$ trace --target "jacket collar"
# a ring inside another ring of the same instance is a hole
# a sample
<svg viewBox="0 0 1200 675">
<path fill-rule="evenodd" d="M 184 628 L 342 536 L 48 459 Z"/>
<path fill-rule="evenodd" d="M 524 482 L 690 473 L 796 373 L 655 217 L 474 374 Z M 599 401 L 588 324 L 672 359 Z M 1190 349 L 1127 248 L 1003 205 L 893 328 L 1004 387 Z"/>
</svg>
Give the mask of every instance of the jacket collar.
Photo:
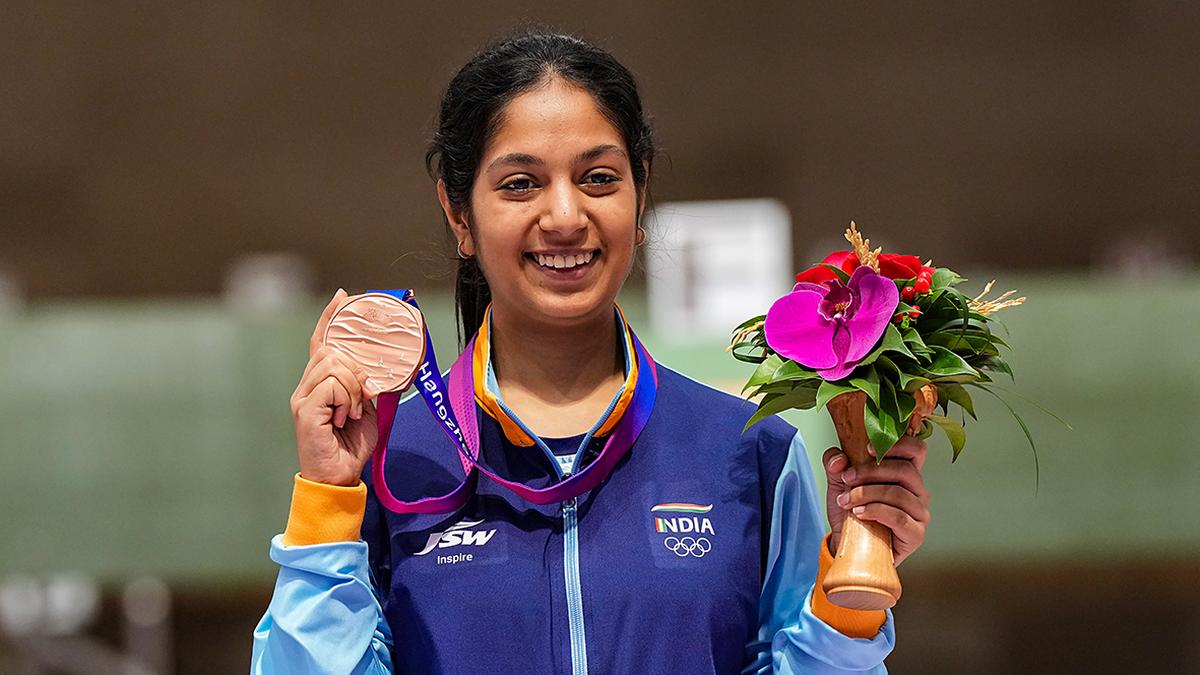
<svg viewBox="0 0 1200 675">
<path fill-rule="evenodd" d="M 476 402 L 487 414 L 498 422 L 506 438 L 516 446 L 529 447 L 537 444 L 532 431 L 509 410 L 502 400 L 490 357 L 490 330 L 491 308 L 490 304 L 486 311 L 476 339 L 472 358 L 473 376 Z M 604 436 L 610 433 L 620 420 L 628 407 L 639 376 L 637 358 L 634 357 L 633 334 L 619 306 L 614 303 L 614 313 L 622 339 L 625 365 L 625 381 L 613 398 L 606 412 L 593 427 L 591 436 Z"/>
</svg>

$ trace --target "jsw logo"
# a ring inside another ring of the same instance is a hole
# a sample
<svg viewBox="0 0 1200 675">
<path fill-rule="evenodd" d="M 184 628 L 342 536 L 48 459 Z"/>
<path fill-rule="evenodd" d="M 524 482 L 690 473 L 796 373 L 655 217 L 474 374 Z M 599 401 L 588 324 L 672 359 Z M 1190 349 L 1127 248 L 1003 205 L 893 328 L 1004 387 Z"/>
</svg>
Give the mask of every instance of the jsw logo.
<svg viewBox="0 0 1200 675">
<path fill-rule="evenodd" d="M 495 529 L 484 531 L 472 531 L 467 529 L 483 523 L 482 519 L 474 521 L 463 521 L 450 527 L 445 532 L 435 532 L 430 535 L 424 548 L 414 555 L 419 556 L 426 555 L 436 548 L 447 548 L 462 545 L 467 546 L 471 545 L 482 546 L 486 544 L 495 533 Z"/>
</svg>

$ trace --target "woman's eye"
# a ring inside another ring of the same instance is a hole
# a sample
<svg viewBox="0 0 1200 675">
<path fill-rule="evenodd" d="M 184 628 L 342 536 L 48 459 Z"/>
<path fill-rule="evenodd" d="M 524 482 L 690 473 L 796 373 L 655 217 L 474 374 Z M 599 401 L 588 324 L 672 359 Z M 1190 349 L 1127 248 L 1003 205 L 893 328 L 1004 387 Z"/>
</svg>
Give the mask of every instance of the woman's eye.
<svg viewBox="0 0 1200 675">
<path fill-rule="evenodd" d="M 585 184 L 596 185 L 605 185 L 614 183 L 620 180 L 617 176 L 608 173 L 596 172 L 585 177 L 584 182 Z"/>
<path fill-rule="evenodd" d="M 525 192 L 535 187 L 532 180 L 525 178 L 519 178 L 507 182 L 501 186 L 502 189 L 514 192 Z"/>
</svg>

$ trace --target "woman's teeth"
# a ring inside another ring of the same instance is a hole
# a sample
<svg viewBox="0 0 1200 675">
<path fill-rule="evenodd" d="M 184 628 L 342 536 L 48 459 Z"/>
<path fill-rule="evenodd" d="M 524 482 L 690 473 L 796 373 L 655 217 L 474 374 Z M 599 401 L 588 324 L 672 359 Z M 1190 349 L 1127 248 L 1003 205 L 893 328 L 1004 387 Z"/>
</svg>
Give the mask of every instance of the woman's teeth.
<svg viewBox="0 0 1200 675">
<path fill-rule="evenodd" d="M 561 255 L 533 254 L 534 258 L 538 264 L 544 267 L 559 269 L 569 269 L 581 265 L 586 264 L 592 260 L 594 252 L 587 252 L 587 253 L 575 255 Z"/>
</svg>

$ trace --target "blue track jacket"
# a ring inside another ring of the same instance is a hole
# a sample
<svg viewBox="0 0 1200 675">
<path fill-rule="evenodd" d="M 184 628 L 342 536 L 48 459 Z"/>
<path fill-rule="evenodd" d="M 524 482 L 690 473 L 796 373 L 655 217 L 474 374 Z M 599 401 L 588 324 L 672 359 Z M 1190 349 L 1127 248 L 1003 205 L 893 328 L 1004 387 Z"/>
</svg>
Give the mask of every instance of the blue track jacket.
<svg viewBox="0 0 1200 675">
<path fill-rule="evenodd" d="M 702 384 L 659 364 L 658 396 L 649 421 L 631 450 L 602 485 L 568 502 L 537 507 L 484 478 L 463 510 L 447 515 L 397 514 L 384 510 L 368 487 L 360 540 L 285 546 L 280 535 L 271 540 L 270 557 L 281 566 L 271 603 L 254 633 L 251 673 L 566 674 L 886 673 L 883 661 L 895 644 L 892 612 L 873 638 L 850 638 L 813 614 L 810 603 L 826 531 L 815 483 L 798 430 L 775 416 L 742 430 L 755 405 Z M 405 500 L 446 493 L 463 479 L 458 457 L 418 395 L 400 403 L 388 447 L 386 477 L 394 495 Z M 572 462 L 586 462 L 603 446 L 600 438 L 538 439 L 535 447 L 514 446 L 496 420 L 478 409 L 483 462 L 503 475 L 541 488 L 559 479 Z M 554 456 L 582 443 L 578 456 L 561 461 Z M 499 397 L 489 361 L 486 387 Z"/>
</svg>

